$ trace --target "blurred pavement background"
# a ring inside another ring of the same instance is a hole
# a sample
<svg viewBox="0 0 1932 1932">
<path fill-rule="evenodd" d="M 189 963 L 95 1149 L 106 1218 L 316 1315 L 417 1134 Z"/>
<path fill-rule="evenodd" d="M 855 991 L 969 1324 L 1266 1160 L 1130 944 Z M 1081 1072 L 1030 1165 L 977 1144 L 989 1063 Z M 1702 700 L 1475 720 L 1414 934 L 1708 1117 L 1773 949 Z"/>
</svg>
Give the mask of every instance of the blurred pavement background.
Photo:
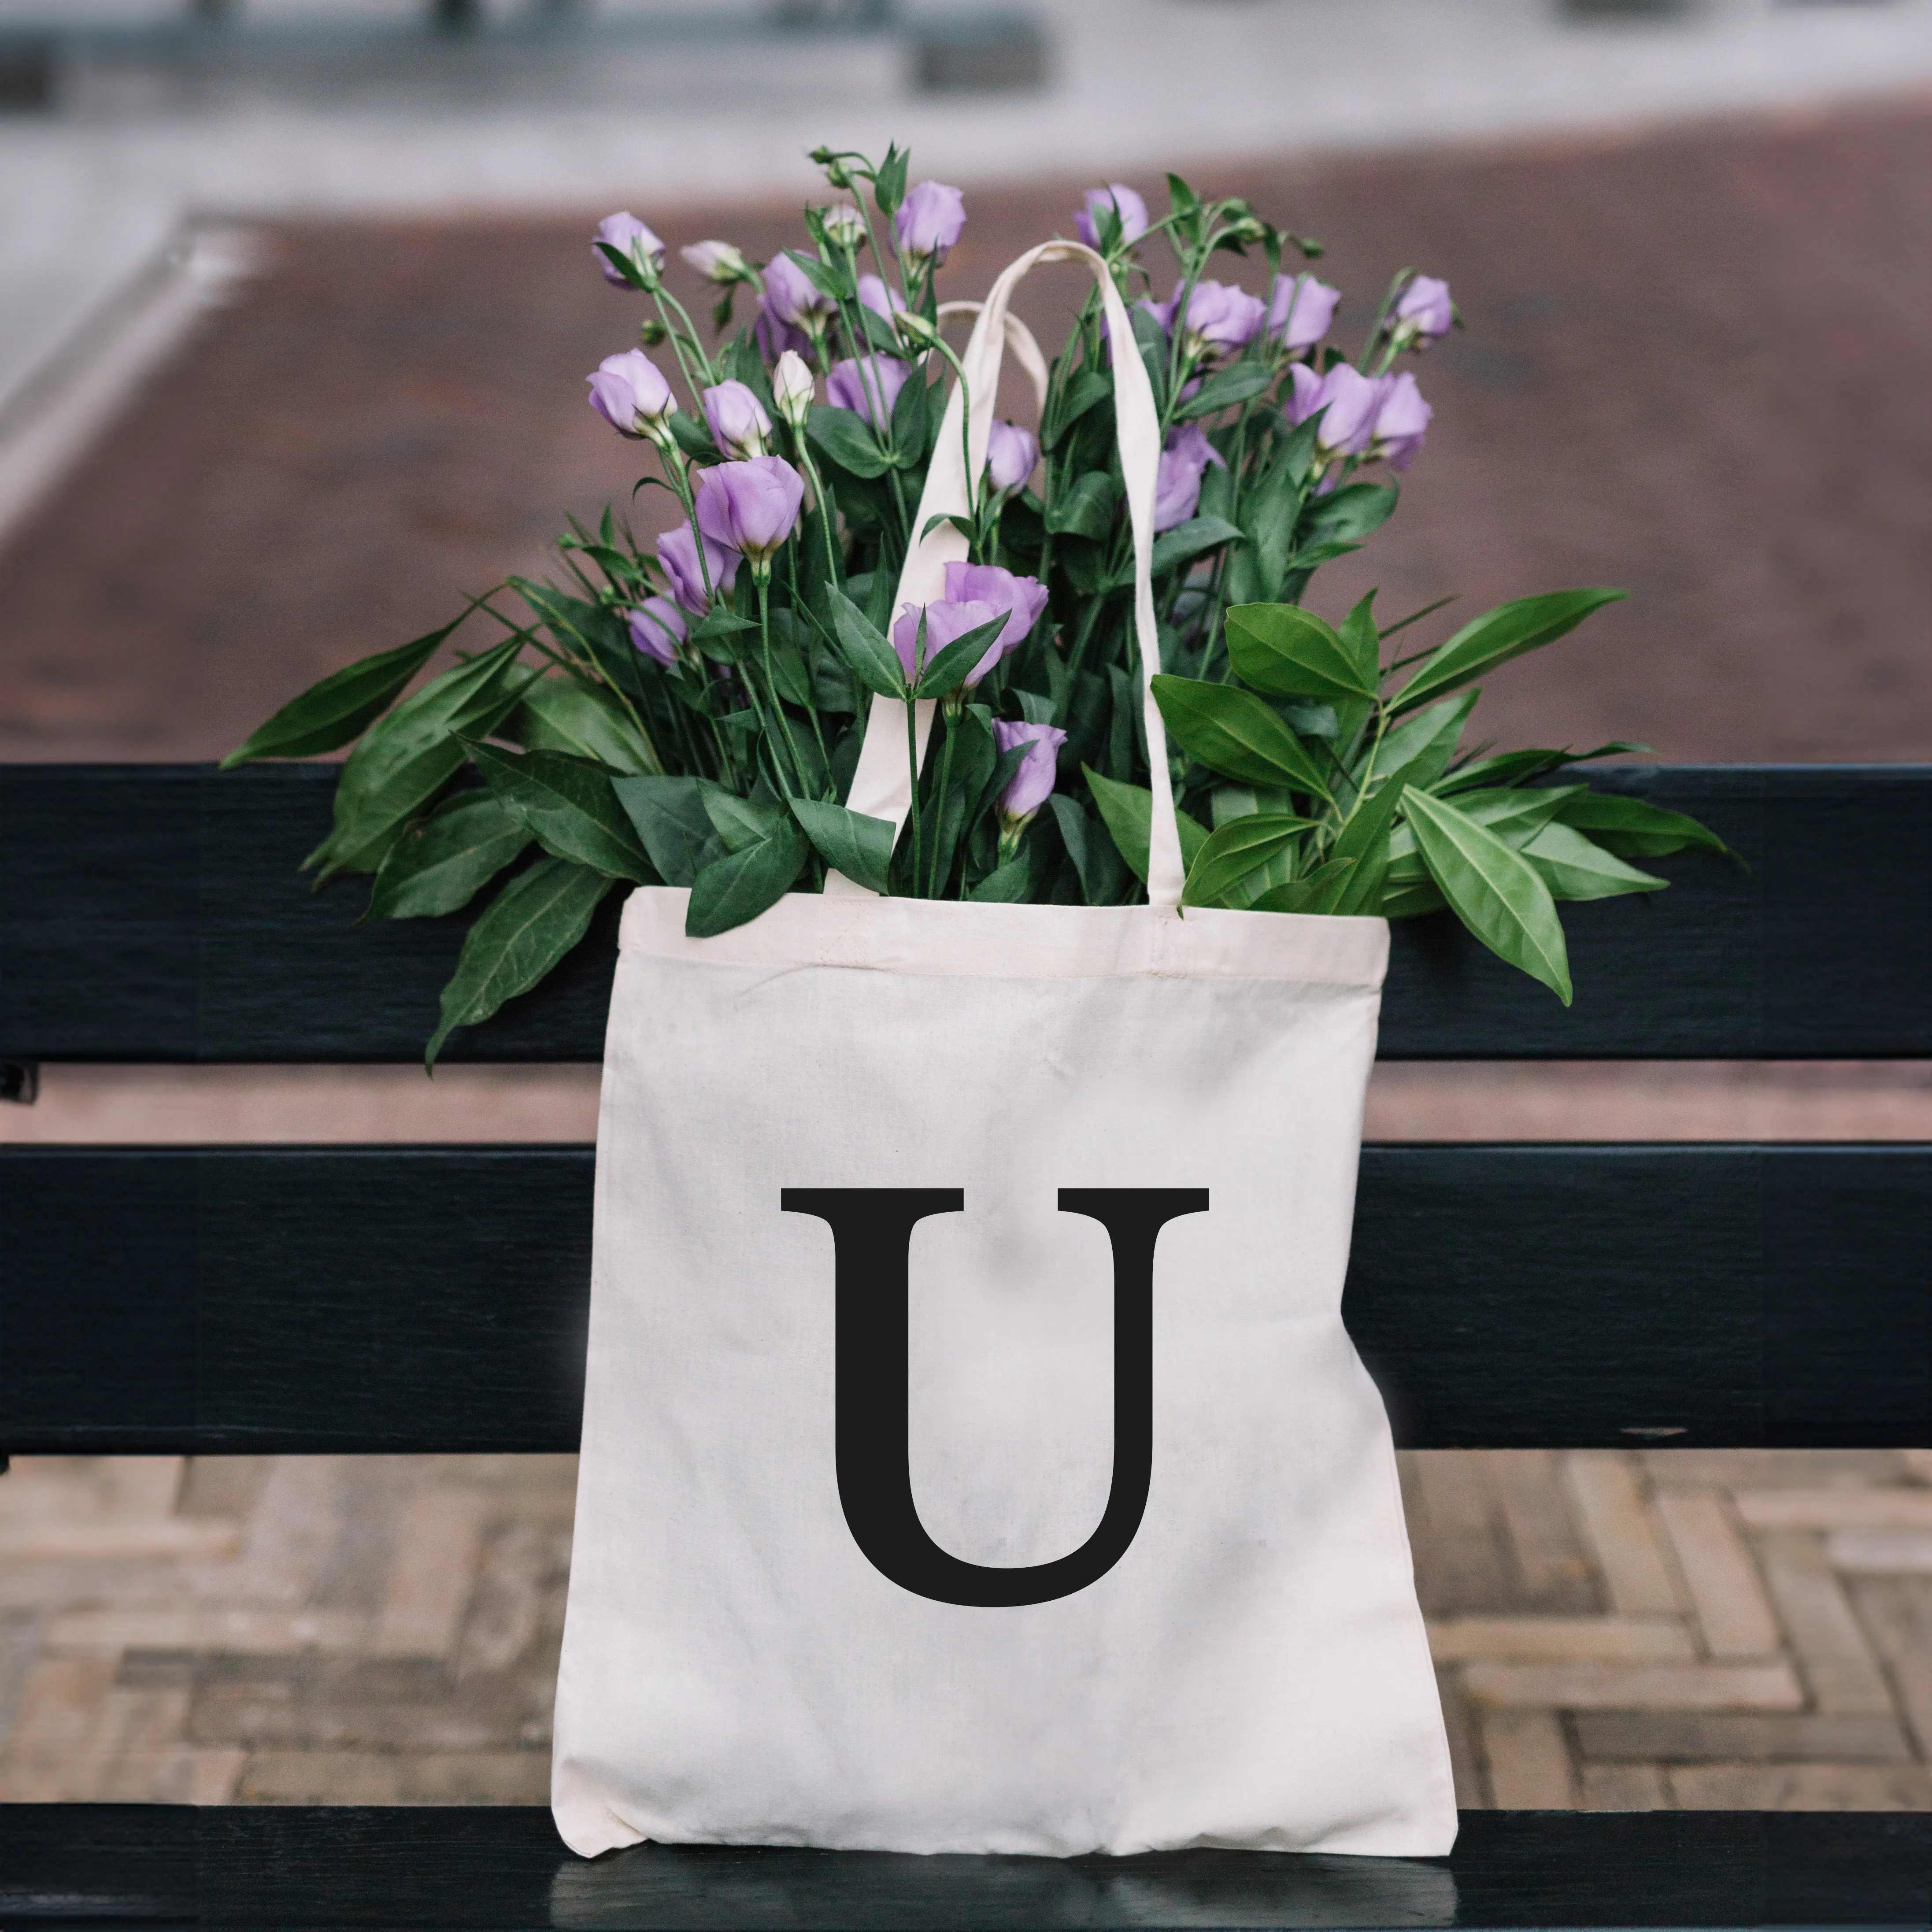
<svg viewBox="0 0 1932 1932">
<path fill-rule="evenodd" d="M 635 312 L 590 266 L 590 224 L 629 206 L 675 243 L 724 234 L 761 256 L 795 235 L 814 142 L 913 143 L 917 170 L 967 187 L 970 225 L 946 280 L 971 296 L 1026 242 L 1061 229 L 1080 188 L 1177 166 L 1328 242 L 1346 338 L 1406 263 L 1449 276 L 1470 324 L 1418 367 L 1437 417 L 1399 515 L 1370 551 L 1325 572 L 1318 600 L 1490 601 L 1571 581 L 1628 584 L 1634 596 L 1576 640 L 1496 677 L 1484 713 L 1499 739 L 1558 742 L 1638 737 L 1669 760 L 1932 758 L 1928 478 L 1932 476 L 1932 8 L 1924 0 L 1036 0 L 1036 4 L 445 4 L 405 0 L 0 0 L 0 756 L 14 760 L 211 758 L 322 672 L 441 622 L 458 594 L 542 563 L 565 508 L 592 513 L 630 484 L 628 454 L 582 406 L 582 374 L 630 339 Z M 567 1459 L 22 1460 L 0 1484 L 0 1797 L 540 1800 L 574 1468 Z M 1420 1583 L 1441 1660 L 1465 1803 L 1923 1807 L 1932 1803 L 1932 1450 L 1894 1454 L 1430 1455 L 1404 1459 Z M 428 1084 L 415 1070 L 48 1069 L 36 1107 L 0 1106 L 0 1140 L 586 1139 L 594 1130 L 596 1069 L 454 1067 Z M 1388 1138 L 1932 1138 L 1932 1069 L 1642 1066 L 1378 1069 L 1368 1131 Z M 1025 298 L 1036 327 L 1057 331 L 1072 286 L 1042 277 Z"/>
</svg>

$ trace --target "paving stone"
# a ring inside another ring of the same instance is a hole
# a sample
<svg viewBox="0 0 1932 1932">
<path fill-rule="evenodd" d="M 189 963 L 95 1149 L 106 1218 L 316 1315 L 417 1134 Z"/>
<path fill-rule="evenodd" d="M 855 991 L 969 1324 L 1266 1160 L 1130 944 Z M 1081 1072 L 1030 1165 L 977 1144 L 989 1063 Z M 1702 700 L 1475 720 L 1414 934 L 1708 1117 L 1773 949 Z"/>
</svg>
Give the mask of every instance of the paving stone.
<svg viewBox="0 0 1932 1932">
<path fill-rule="evenodd" d="M 1490 1709 L 1480 1713 L 1480 1732 L 1495 1805 L 1506 1809 L 1574 1808 L 1576 1802 L 1573 1768 L 1560 1720 L 1550 1711 L 1537 1709 Z"/>
<path fill-rule="evenodd" d="M 1546 1613 L 1587 1612 L 1603 1608 L 1592 1563 L 1584 1550 L 1561 1484 L 1559 1459 L 1554 1450 L 1527 1450 L 1493 1452 L 1482 1463 L 1495 1494 L 1502 1524 L 1520 1582 L 1520 1600 Z"/>
<path fill-rule="evenodd" d="M 1461 1682 L 1474 1704 L 1520 1708 L 1542 1706 L 1565 1709 L 1796 1709 L 1805 1702 L 1803 1690 L 1791 1667 L 1783 1662 L 1758 1665 L 1622 1665 L 1590 1663 L 1514 1664 L 1485 1662 L 1466 1666 Z"/>
<path fill-rule="evenodd" d="M 1580 1750 L 1589 1760 L 1815 1760 L 1893 1762 L 1912 1761 L 1914 1753 L 1896 1717 L 1668 1712 L 1592 1711 L 1577 1712 L 1573 1720 Z"/>
<path fill-rule="evenodd" d="M 0 1755 L 0 1802 L 84 1801 L 91 1798 L 100 1780 L 112 1737 L 108 1702 L 113 1689 L 116 1660 L 111 1656 L 89 1655 L 40 1658 L 28 1676 Z"/>
<path fill-rule="evenodd" d="M 1932 1530 L 1932 1493 L 1920 1488 L 1844 1487 L 1741 1490 L 1734 1498 L 1738 1513 L 1747 1526 L 1754 1529 L 1838 1531 L 1855 1529 Z"/>
<path fill-rule="evenodd" d="M 424 1488 L 410 1498 L 398 1522 L 387 1584 L 371 1646 L 375 1655 L 440 1657 L 452 1647 L 470 1598 L 477 1559 L 477 1542 L 487 1498 L 473 1492 Z"/>
<path fill-rule="evenodd" d="M 171 1518 L 148 1522 L 110 1520 L 71 1523 L 34 1522 L 0 1525 L 0 1563 L 43 1561 L 136 1561 L 157 1557 L 207 1560 L 234 1554 L 240 1543 L 239 1526 L 228 1522 Z"/>
<path fill-rule="evenodd" d="M 1923 1530 L 1854 1530 L 1831 1532 L 1824 1540 L 1826 1559 L 1834 1568 L 1851 1571 L 1885 1574 L 1932 1573 L 1932 1528 Z"/>
<path fill-rule="evenodd" d="M 1580 1809 L 1603 1811 L 1636 1810 L 1670 1808 L 1672 1800 L 1660 1768 L 1654 1764 L 1600 1762 L 1586 1762 L 1580 1768 Z"/>
<path fill-rule="evenodd" d="M 1890 1692 L 1848 1600 L 1816 1537 L 1792 1534 L 1766 1536 L 1762 1544 L 1765 1578 L 1820 1711 L 1848 1714 L 1890 1712 Z"/>
<path fill-rule="evenodd" d="M 1429 1628 L 1432 1652 L 1438 1664 L 1489 1658 L 1544 1660 L 1575 1659 L 1619 1661 L 1693 1660 L 1696 1649 L 1681 1622 L 1663 1619 L 1640 1620 L 1610 1617 L 1474 1616 L 1433 1620 Z"/>
<path fill-rule="evenodd" d="M 1856 1577 L 1847 1585 L 1852 1601 L 1886 1665 L 1921 1756 L 1932 1759 L 1932 1580 Z"/>
<path fill-rule="evenodd" d="M 1695 1610 L 1696 1622 L 1710 1655 L 1718 1659 L 1770 1655 L 1779 1649 L 1782 1638 L 1755 1563 L 1736 1530 L 1722 1498 L 1714 1490 L 1660 1490 L 1654 1501 Z"/>
<path fill-rule="evenodd" d="M 1436 1676 L 1444 1714 L 1457 1804 L 1462 1808 L 1489 1808 L 1494 1802 L 1484 1761 L 1475 1714 L 1461 1692 L 1458 1676 L 1453 1670 L 1438 1667 Z"/>
<path fill-rule="evenodd" d="M 350 1751 L 270 1751 L 252 1755 L 235 1792 L 236 1802 L 259 1804 L 547 1804 L 549 1798 L 550 1763 L 547 1752 L 386 1754 Z"/>
<path fill-rule="evenodd" d="M 1921 1765 L 1884 1767 L 1850 1765 L 1774 1766 L 1742 1765 L 1682 1766 L 1665 1773 L 1673 1802 L 1682 1808 L 1719 1810 L 1918 1810 L 1932 1809 L 1932 1772 Z"/>
<path fill-rule="evenodd" d="M 367 1617 L 340 1612 L 221 1607 L 211 1605 L 189 1609 L 135 1607 L 68 1610 L 54 1615 L 46 1627 L 43 1641 L 50 1650 L 166 1650 L 277 1654 L 306 1650 L 348 1650 L 366 1643 L 370 1630 Z"/>
<path fill-rule="evenodd" d="M 1646 1506 L 1640 1466 L 1628 1453 L 1578 1452 L 1566 1459 L 1565 1474 L 1602 1574 L 1610 1607 L 1622 1615 L 1635 1617 L 1678 1614 L 1682 1606 Z"/>
</svg>

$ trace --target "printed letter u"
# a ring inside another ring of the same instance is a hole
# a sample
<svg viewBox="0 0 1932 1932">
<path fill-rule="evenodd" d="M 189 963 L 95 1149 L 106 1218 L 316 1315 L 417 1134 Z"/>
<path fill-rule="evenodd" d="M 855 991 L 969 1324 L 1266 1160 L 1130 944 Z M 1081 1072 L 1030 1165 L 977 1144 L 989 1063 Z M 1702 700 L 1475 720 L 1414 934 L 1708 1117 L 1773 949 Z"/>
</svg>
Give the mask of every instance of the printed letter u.
<svg viewBox="0 0 1932 1932">
<path fill-rule="evenodd" d="M 1106 1574 L 1133 1542 L 1147 1505 L 1152 1466 L 1152 1295 L 1154 1256 L 1160 1228 L 1169 1220 L 1208 1209 L 1207 1189 L 1073 1189 L 1059 1191 L 1059 1210 L 1100 1221 L 1111 1236 L 1114 1272 L 1114 1445 L 1111 1487 L 1104 1512 L 1091 1537 L 1072 1553 L 1048 1562 L 1010 1568 L 970 1564 L 941 1550 L 925 1532 L 912 1493 L 908 1451 L 910 1245 L 913 1227 L 930 1215 L 963 1210 L 963 1190 L 940 1189 L 784 1189 L 782 1210 L 818 1216 L 831 1226 L 836 1244 L 836 1472 L 843 1512 L 854 1540 L 874 1568 L 902 1588 L 937 1602 L 995 1608 L 1045 1603 L 1077 1592 Z"/>
</svg>

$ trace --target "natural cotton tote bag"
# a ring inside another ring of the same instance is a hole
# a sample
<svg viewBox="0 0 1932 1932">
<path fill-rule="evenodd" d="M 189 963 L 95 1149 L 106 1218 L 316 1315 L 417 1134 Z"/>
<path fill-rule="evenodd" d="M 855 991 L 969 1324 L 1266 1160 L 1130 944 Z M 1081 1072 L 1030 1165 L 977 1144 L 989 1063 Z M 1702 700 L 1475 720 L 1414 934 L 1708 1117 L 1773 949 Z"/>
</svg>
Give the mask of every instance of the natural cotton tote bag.
<svg viewBox="0 0 1932 1932">
<path fill-rule="evenodd" d="M 686 938 L 684 890 L 640 888 L 626 907 L 604 1073 L 587 1384 L 574 1558 L 556 1709 L 554 1810 L 566 1843 L 586 1855 L 643 1840 L 1061 1856 L 1208 1846 L 1418 1856 L 1446 1852 L 1456 1832 L 1451 1777 L 1382 1405 L 1340 1320 L 1364 1105 L 1388 944 L 1383 920 L 1178 908 L 1184 878 L 1160 716 L 1150 698 L 1144 718 L 1155 780 L 1148 904 L 1115 908 L 877 899 L 838 879 L 716 938 Z M 1079 259 L 1095 272 L 1111 332 L 1144 676 L 1157 668 L 1149 568 L 1158 423 L 1126 314 L 1099 256 L 1058 242 L 1022 256 L 992 290 L 966 351 L 974 465 L 982 463 L 1012 285 L 1036 260 Z M 878 699 L 852 795 L 854 808 L 898 820 L 910 787 L 903 710 Z M 966 502 L 956 387 L 916 526 Z M 943 525 L 910 557 L 901 595 L 925 602 L 964 541 Z"/>
</svg>

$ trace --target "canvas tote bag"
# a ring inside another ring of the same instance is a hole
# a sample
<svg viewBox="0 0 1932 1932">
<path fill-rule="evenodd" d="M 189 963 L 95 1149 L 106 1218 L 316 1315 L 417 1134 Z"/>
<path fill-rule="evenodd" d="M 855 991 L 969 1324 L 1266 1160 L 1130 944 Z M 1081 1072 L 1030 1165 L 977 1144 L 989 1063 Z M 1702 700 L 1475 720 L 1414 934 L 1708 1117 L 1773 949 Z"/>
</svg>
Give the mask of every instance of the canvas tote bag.
<svg viewBox="0 0 1932 1932">
<path fill-rule="evenodd" d="M 626 906 L 604 1069 L 586 1393 L 572 1568 L 556 1708 L 553 1807 L 563 1839 L 585 1855 L 642 1840 L 1064 1856 L 1207 1846 L 1426 1857 L 1450 1848 L 1456 1817 L 1446 1741 L 1412 1573 L 1388 1420 L 1339 1316 L 1388 929 L 1381 920 L 1178 909 L 1184 876 L 1160 716 L 1144 704 L 1155 794 L 1148 904 L 1113 908 L 878 899 L 838 878 L 716 938 L 686 938 L 684 890 L 640 888 Z M 974 466 L 982 465 L 1012 284 L 1038 260 L 1078 260 L 1096 275 L 1111 333 L 1143 668 L 1156 666 L 1149 564 L 1159 426 L 1126 314 L 1099 256 L 1052 242 L 1014 262 L 986 302 L 967 350 Z M 904 710 L 877 699 L 850 802 L 897 822 L 910 799 Z M 956 386 L 915 526 L 966 502 Z M 946 526 L 914 549 L 901 594 L 922 603 L 964 543 Z"/>
</svg>

